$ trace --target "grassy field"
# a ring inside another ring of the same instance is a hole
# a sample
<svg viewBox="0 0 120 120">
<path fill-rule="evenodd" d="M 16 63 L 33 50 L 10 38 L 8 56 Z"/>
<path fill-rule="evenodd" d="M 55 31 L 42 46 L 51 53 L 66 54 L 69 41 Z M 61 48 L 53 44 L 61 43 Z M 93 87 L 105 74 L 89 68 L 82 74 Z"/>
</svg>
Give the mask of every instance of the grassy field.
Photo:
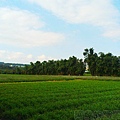
<svg viewBox="0 0 120 120">
<path fill-rule="evenodd" d="M 66 76 L 58 75 L 60 76 L 56 75 L 57 76 L 53 75 L 22 75 L 6 74 L 0 74 L 0 83 L 5 83 L 20 82 L 36 82 L 51 81 L 62 81 L 77 80 L 97 80 L 108 81 L 106 80 L 111 81 L 120 81 L 120 77 L 106 77 L 90 76 Z"/>
<path fill-rule="evenodd" d="M 40 76 L 26 75 L 28 76 L 22 75 L 0 75 L 0 120 L 119 120 L 120 118 L 120 78 L 116 77 L 107 77 L 75 76 Z"/>
</svg>

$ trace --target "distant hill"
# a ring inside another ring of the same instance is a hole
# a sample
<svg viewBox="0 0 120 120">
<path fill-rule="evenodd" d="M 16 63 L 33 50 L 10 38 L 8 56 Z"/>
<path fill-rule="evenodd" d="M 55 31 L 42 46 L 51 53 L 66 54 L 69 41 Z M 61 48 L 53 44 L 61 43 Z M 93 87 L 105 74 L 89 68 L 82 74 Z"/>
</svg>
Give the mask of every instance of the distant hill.
<svg viewBox="0 0 120 120">
<path fill-rule="evenodd" d="M 26 64 L 13 63 L 8 63 L 0 62 L 0 67 L 25 67 Z"/>
</svg>

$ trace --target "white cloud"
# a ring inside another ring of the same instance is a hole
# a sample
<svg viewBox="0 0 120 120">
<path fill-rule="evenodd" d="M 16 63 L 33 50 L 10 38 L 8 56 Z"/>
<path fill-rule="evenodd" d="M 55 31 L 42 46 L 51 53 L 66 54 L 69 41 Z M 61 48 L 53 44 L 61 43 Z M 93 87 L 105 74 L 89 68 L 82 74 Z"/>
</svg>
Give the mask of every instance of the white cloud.
<svg viewBox="0 0 120 120">
<path fill-rule="evenodd" d="M 37 57 L 37 60 L 39 61 L 43 61 L 54 60 L 58 60 L 55 58 L 43 55 L 41 55 Z"/>
<path fill-rule="evenodd" d="M 22 61 L 21 62 L 25 59 L 25 58 L 24 54 L 20 52 L 11 52 L 4 50 L 0 50 L 0 57 L 1 61 L 6 62 L 15 62 L 13 61 L 18 62 Z"/>
<path fill-rule="evenodd" d="M 89 24 L 102 28 L 103 34 L 104 36 L 112 38 L 116 38 L 120 37 L 120 25 L 119 21 L 120 17 L 120 13 L 114 5 L 112 4 L 113 0 L 43 0 L 28 0 L 29 2 L 34 3 L 35 3 L 46 9 L 50 11 L 55 15 L 60 18 L 70 23 L 75 24 Z"/>
<path fill-rule="evenodd" d="M 115 28 L 114 26 L 111 28 L 107 27 L 109 28 L 106 28 L 105 34 L 104 32 L 103 36 L 112 38 L 113 39 L 115 40 L 113 41 L 119 41 L 120 39 L 120 25 L 118 24 Z"/>
<path fill-rule="evenodd" d="M 0 50 L 0 59 L 1 61 L 11 63 L 9 62 L 14 63 L 25 63 L 29 64 L 31 62 L 42 61 L 40 62 L 45 61 L 52 60 L 56 60 L 56 59 L 49 56 L 45 56 L 44 54 L 37 56 L 35 56 L 31 54 L 27 54 L 20 52 L 8 51 L 4 50 Z"/>
<path fill-rule="evenodd" d="M 25 46 L 31 47 L 38 46 L 51 45 L 59 42 L 64 39 L 64 36 L 62 34 L 53 32 L 46 32 L 41 30 L 45 25 L 45 23 L 41 21 L 41 18 L 37 15 L 29 12 L 29 11 L 17 9 L 7 8 L 0 8 L 0 43 L 10 44 L 18 46 L 22 46 L 27 47 Z"/>
</svg>

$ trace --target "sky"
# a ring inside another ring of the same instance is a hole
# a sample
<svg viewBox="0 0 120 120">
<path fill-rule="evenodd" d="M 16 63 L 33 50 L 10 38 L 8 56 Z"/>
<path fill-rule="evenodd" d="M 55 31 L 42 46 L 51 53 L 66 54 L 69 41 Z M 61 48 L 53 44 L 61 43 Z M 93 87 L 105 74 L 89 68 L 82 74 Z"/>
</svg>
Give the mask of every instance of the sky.
<svg viewBox="0 0 120 120">
<path fill-rule="evenodd" d="M 94 48 L 94 51 L 98 53 L 101 52 L 107 53 L 109 52 L 116 56 L 120 56 L 120 0 L 0 0 L 0 62 L 19 63 L 29 63 L 31 62 L 53 60 L 67 59 L 71 56 L 75 56 L 80 59 L 84 59 L 83 53 L 85 48 Z"/>
</svg>

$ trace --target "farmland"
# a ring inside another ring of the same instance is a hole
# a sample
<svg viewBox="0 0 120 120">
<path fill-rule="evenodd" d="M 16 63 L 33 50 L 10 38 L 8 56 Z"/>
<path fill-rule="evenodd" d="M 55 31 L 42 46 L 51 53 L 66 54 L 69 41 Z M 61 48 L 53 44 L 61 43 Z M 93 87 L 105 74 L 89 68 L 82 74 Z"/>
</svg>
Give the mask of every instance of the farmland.
<svg viewBox="0 0 120 120">
<path fill-rule="evenodd" d="M 39 120 L 85 120 L 83 119 L 92 120 L 92 119 L 103 120 L 109 119 L 115 120 L 120 118 L 120 82 L 120 78 L 118 77 L 102 77 L 80 76 L 43 76 L 31 75 L 33 76 L 25 75 L 0 75 L 0 119 L 3 120 Z"/>
</svg>

